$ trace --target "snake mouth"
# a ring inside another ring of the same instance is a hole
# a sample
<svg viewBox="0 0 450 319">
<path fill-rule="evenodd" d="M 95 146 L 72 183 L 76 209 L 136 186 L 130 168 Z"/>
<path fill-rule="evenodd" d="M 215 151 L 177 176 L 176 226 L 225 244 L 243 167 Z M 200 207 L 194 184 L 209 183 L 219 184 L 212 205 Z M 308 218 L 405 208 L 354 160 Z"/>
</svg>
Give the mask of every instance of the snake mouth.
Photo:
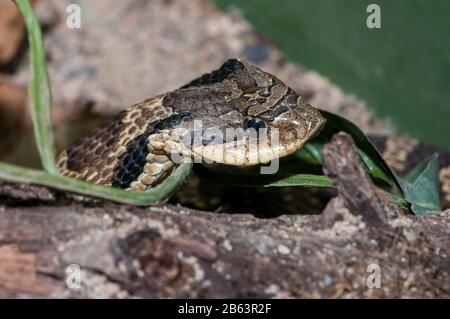
<svg viewBox="0 0 450 319">
<path fill-rule="evenodd" d="M 277 158 L 280 158 L 288 156 L 298 151 L 309 141 L 314 137 L 317 136 L 324 127 L 327 120 L 319 113 L 314 122 L 312 122 L 307 126 L 305 137 L 296 139 L 286 144 L 282 145 L 281 144 L 267 152 L 267 157 L 262 156 L 260 163 L 266 163 Z"/>
<path fill-rule="evenodd" d="M 292 154 L 300 149 L 313 137 L 317 135 L 324 126 L 326 120 L 319 112 L 316 116 L 308 125 L 302 124 L 304 128 L 302 136 L 294 135 L 298 138 L 280 139 L 280 133 L 276 128 L 272 128 L 269 132 L 279 132 L 274 134 L 268 132 L 254 136 L 246 134 L 240 140 L 231 140 L 223 143 L 200 145 L 187 145 L 173 141 L 166 142 L 167 147 L 186 156 L 193 157 L 196 163 L 204 163 L 209 164 L 213 163 L 226 165 L 239 166 L 252 166 L 266 163 Z"/>
</svg>

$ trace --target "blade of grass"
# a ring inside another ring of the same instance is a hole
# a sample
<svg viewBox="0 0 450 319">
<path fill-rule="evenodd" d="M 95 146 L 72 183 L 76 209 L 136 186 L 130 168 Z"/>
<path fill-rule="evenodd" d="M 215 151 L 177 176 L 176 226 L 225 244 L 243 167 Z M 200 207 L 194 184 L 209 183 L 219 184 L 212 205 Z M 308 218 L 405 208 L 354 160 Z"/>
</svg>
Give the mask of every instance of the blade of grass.
<svg viewBox="0 0 450 319">
<path fill-rule="evenodd" d="M 293 186 L 314 187 L 325 187 L 332 188 L 333 186 L 332 180 L 327 176 L 322 175 L 304 174 L 293 175 L 284 177 L 279 180 L 264 185 L 264 187 L 284 187 Z"/>
<path fill-rule="evenodd" d="M 33 122 L 35 138 L 42 164 L 45 170 L 52 174 L 60 174 L 55 164 L 54 141 L 52 129 L 51 102 L 51 92 L 46 63 L 45 53 L 40 26 L 31 6 L 27 0 L 15 0 L 16 3 L 23 17 L 28 36 L 28 40 L 30 49 L 31 78 L 28 89 L 30 99 L 31 113 Z"/>
<path fill-rule="evenodd" d="M 153 204 L 166 200 L 185 179 L 190 173 L 192 166 L 192 160 L 186 160 L 177 167 L 173 173 L 169 176 L 160 184 L 150 190 L 141 193 L 128 191 L 111 187 L 97 185 L 70 178 L 60 175 L 55 175 L 39 170 L 24 168 L 17 166 L 0 162 L 0 179 L 11 182 L 29 184 L 33 184 L 51 187 L 61 190 L 74 192 L 85 195 L 93 196 L 121 203 L 142 206 Z"/>
</svg>

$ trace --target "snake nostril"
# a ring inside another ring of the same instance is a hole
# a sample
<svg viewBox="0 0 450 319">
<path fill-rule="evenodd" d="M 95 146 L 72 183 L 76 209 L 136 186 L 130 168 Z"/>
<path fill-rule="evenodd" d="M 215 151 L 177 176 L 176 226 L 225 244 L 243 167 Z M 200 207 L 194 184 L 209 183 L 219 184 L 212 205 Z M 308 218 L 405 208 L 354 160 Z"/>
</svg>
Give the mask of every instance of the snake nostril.
<svg viewBox="0 0 450 319">
<path fill-rule="evenodd" d="M 202 138 L 202 145 L 206 146 L 210 144 L 215 141 L 216 137 L 216 135 L 212 134 L 208 135 L 204 135 Z"/>
</svg>

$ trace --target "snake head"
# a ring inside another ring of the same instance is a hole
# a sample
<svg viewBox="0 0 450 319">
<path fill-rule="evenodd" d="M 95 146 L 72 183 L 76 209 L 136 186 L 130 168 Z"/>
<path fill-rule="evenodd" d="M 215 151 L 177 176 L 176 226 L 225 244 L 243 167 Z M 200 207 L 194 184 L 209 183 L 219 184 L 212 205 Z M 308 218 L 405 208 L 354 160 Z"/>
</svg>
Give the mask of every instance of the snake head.
<svg viewBox="0 0 450 319">
<path fill-rule="evenodd" d="M 293 91 L 280 82 L 278 82 L 277 86 L 282 86 L 284 91 L 282 96 L 278 97 L 272 104 L 265 104 L 257 103 L 248 108 L 242 116 L 241 125 L 243 132 L 238 140 L 232 141 L 225 139 L 225 144 L 219 145 L 224 148 L 225 160 L 221 161 L 220 155 L 212 149 L 209 153 L 206 149 L 202 149 L 204 156 L 217 162 L 224 164 L 243 166 L 250 166 L 268 162 L 274 159 L 283 157 L 291 154 L 302 148 L 305 143 L 318 133 L 325 123 L 325 119 L 318 110 L 306 102 Z M 275 89 L 271 92 L 275 94 Z"/>
<path fill-rule="evenodd" d="M 267 137 L 270 141 L 259 140 L 258 158 L 248 165 L 254 165 L 258 160 L 262 163 L 289 155 L 297 151 L 302 148 L 304 144 L 317 134 L 324 125 L 326 120 L 318 110 L 304 101 L 302 97 L 298 96 L 289 89 L 287 95 L 276 105 L 270 110 L 269 115 L 262 114 L 253 118 L 264 120 L 266 123 L 267 131 Z"/>
<path fill-rule="evenodd" d="M 189 116 L 178 127 L 195 136 L 188 138 L 184 138 L 185 143 L 181 143 L 175 139 L 168 142 L 169 148 L 190 156 L 200 159 L 204 162 L 243 166 L 257 165 L 271 160 L 289 155 L 300 149 L 309 139 L 315 135 L 326 121 L 319 111 L 307 103 L 290 88 L 274 76 L 246 62 L 235 59 L 230 59 L 222 67 L 193 81 L 171 95 L 167 100 L 167 105 L 176 105 L 178 109 L 182 109 L 181 104 L 185 103 Z"/>
</svg>

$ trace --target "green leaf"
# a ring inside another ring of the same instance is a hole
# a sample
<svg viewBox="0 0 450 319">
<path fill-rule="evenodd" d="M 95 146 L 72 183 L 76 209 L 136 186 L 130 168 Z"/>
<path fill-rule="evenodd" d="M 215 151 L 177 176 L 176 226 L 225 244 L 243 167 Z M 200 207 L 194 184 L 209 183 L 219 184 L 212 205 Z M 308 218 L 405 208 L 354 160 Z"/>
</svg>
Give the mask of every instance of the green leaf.
<svg viewBox="0 0 450 319">
<path fill-rule="evenodd" d="M 403 195 L 403 191 L 401 187 L 399 178 L 397 176 L 388 165 L 373 144 L 368 138 L 355 124 L 344 118 L 330 112 L 322 110 L 320 110 L 323 115 L 327 120 L 325 127 L 322 130 L 310 143 L 314 147 L 319 148 L 316 153 L 320 153 L 322 147 L 331 140 L 332 136 L 340 131 L 344 131 L 351 135 L 356 145 L 363 162 L 372 176 L 385 182 L 394 187 L 398 194 Z M 306 155 L 299 155 L 304 157 Z"/>
<path fill-rule="evenodd" d="M 30 98 L 31 113 L 32 117 L 36 143 L 43 167 L 48 172 L 52 174 L 60 174 L 55 164 L 54 143 L 54 139 L 52 129 L 51 100 L 51 92 L 47 69 L 45 53 L 40 26 L 31 6 L 27 0 L 16 0 L 16 3 L 23 17 L 28 36 L 28 40 L 30 48 L 31 78 L 28 89 Z"/>
<path fill-rule="evenodd" d="M 401 179 L 401 185 L 407 200 L 411 205 L 411 209 L 416 215 L 423 216 L 435 211 L 440 211 L 441 209 L 439 187 L 439 168 L 438 155 L 435 154 L 426 159 L 415 168 L 403 179 Z"/>
<path fill-rule="evenodd" d="M 380 166 L 375 163 L 368 155 L 359 149 L 358 148 L 358 153 L 362 159 L 363 162 L 370 173 L 374 178 L 377 178 L 386 182 L 391 185 L 391 180 L 387 176 Z M 399 181 L 397 177 L 396 176 L 397 181 Z"/>
<path fill-rule="evenodd" d="M 264 185 L 264 187 L 282 187 L 293 186 L 314 187 L 326 187 L 330 188 L 333 187 L 332 180 L 327 176 L 322 175 L 304 174 L 295 174 L 297 175 L 286 176 L 276 181 Z"/>
<path fill-rule="evenodd" d="M 324 145 L 324 141 L 316 140 L 317 139 L 314 140 L 309 142 L 305 144 L 303 148 L 295 154 L 296 157 L 302 161 L 309 164 L 314 165 L 322 165 L 321 151 Z"/>
<path fill-rule="evenodd" d="M 195 166 L 195 171 L 199 177 L 208 179 L 218 184 L 223 185 L 239 187 L 285 187 L 292 186 L 315 187 L 334 187 L 331 180 L 328 176 L 309 174 L 296 174 L 280 172 L 273 174 L 259 174 L 259 167 L 257 167 L 250 173 L 243 173 L 230 167 L 225 171 L 215 171 L 202 166 Z"/>
</svg>

